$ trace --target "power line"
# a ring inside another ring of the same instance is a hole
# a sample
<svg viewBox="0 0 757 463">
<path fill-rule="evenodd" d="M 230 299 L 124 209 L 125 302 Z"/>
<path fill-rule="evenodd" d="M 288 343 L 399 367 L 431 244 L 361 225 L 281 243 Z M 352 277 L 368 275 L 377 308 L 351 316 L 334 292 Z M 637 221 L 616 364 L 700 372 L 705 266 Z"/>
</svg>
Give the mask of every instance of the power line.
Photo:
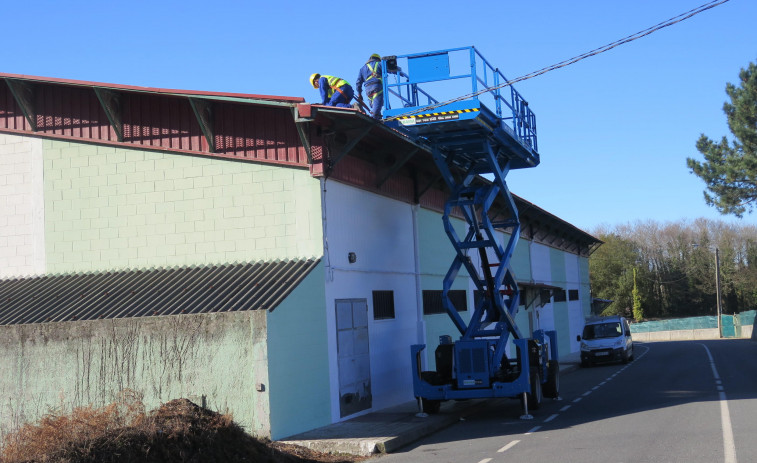
<svg viewBox="0 0 757 463">
<path fill-rule="evenodd" d="M 673 17 L 641 31 L 571 58 L 532 72 L 511 80 L 507 80 L 502 84 L 449 100 L 420 108 L 415 110 L 385 119 L 390 120 L 427 111 L 452 103 L 468 99 L 495 90 L 509 86 L 519 82 L 533 78 L 551 71 L 565 67 L 592 56 L 600 54 L 622 45 L 646 36 L 664 28 L 671 26 L 717 6 L 724 4 L 731 0 L 714 0 L 686 12 Z"/>
</svg>

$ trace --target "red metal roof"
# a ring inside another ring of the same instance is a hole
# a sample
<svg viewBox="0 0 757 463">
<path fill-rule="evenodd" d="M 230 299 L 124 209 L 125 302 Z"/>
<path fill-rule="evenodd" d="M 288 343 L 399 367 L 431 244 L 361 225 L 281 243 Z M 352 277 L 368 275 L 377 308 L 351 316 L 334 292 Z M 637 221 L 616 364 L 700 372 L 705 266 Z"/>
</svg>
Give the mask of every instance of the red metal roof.
<svg viewBox="0 0 757 463">
<path fill-rule="evenodd" d="M 62 84 L 75 86 L 96 87 L 118 90 L 180 95 L 218 97 L 249 99 L 254 100 L 264 100 L 277 101 L 289 103 L 301 103 L 306 101 L 301 97 L 278 96 L 253 94 L 202 91 L 190 90 L 168 89 L 125 85 L 57 78 L 5 73 L 0 73 L 0 78 L 9 78 L 27 81 Z"/>
<path fill-rule="evenodd" d="M 0 73 L 0 131 L 36 136 L 128 146 L 140 149 L 152 149 L 279 164 L 308 166 L 307 157 L 292 117 L 292 106 L 302 102 L 303 98 L 177 90 L 157 89 Z"/>
</svg>

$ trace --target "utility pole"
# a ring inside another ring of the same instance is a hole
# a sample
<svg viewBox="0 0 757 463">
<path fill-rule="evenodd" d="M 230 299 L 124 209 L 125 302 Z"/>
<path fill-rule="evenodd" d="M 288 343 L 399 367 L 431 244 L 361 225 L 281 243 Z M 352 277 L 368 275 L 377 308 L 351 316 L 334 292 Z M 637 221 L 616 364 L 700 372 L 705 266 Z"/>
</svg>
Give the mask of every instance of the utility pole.
<svg viewBox="0 0 757 463">
<path fill-rule="evenodd" d="M 716 281 L 716 294 L 717 302 L 716 300 L 717 314 L 717 322 L 718 328 L 719 338 L 722 338 L 722 333 L 721 316 L 722 312 L 721 299 L 721 290 L 720 273 L 719 254 L 719 250 L 716 246 L 715 253 L 715 259 Z"/>
</svg>

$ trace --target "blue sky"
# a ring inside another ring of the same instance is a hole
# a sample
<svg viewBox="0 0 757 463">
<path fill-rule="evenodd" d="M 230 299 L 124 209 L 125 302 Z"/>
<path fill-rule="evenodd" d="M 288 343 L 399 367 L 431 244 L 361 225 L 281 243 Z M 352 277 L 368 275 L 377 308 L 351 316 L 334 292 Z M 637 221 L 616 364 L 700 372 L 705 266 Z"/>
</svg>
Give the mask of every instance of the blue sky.
<svg viewBox="0 0 757 463">
<path fill-rule="evenodd" d="M 154 87 L 293 96 L 316 102 L 318 93 L 306 83 L 312 72 L 342 76 L 353 83 L 359 68 L 371 53 L 404 54 L 473 45 L 509 78 L 515 78 L 628 36 L 707 2 L 703 0 L 640 0 L 418 1 L 348 2 L 337 8 L 322 2 L 280 1 L 141 1 L 123 2 L 42 0 L 35 2 L 3 2 L 5 46 L 0 49 L 0 72 Z M 663 222 L 702 217 L 736 221 L 703 204 L 704 184 L 686 169 L 686 157 L 700 157 L 693 144 L 702 132 L 715 139 L 729 134 L 723 110 L 726 82 L 737 82 L 739 69 L 757 60 L 757 1 L 733 0 L 691 18 L 616 49 L 515 85 L 536 114 L 542 163 L 538 168 L 515 171 L 508 176 L 509 187 L 516 194 L 588 232 L 597 226 L 651 220 Z M 741 222 L 754 223 L 755 215 L 747 215 Z"/>
</svg>

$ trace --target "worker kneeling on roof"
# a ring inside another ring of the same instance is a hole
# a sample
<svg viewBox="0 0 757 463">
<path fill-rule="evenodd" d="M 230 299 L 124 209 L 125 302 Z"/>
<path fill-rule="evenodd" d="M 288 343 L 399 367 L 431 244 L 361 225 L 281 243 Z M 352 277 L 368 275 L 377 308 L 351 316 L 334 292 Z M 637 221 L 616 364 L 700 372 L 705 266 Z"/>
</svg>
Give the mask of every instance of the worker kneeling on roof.
<svg viewBox="0 0 757 463">
<path fill-rule="evenodd" d="M 351 108 L 350 102 L 354 96 L 354 92 L 350 84 L 345 80 L 337 77 L 315 73 L 310 76 L 310 81 L 314 88 L 320 89 L 321 101 L 321 105 Z"/>
</svg>

